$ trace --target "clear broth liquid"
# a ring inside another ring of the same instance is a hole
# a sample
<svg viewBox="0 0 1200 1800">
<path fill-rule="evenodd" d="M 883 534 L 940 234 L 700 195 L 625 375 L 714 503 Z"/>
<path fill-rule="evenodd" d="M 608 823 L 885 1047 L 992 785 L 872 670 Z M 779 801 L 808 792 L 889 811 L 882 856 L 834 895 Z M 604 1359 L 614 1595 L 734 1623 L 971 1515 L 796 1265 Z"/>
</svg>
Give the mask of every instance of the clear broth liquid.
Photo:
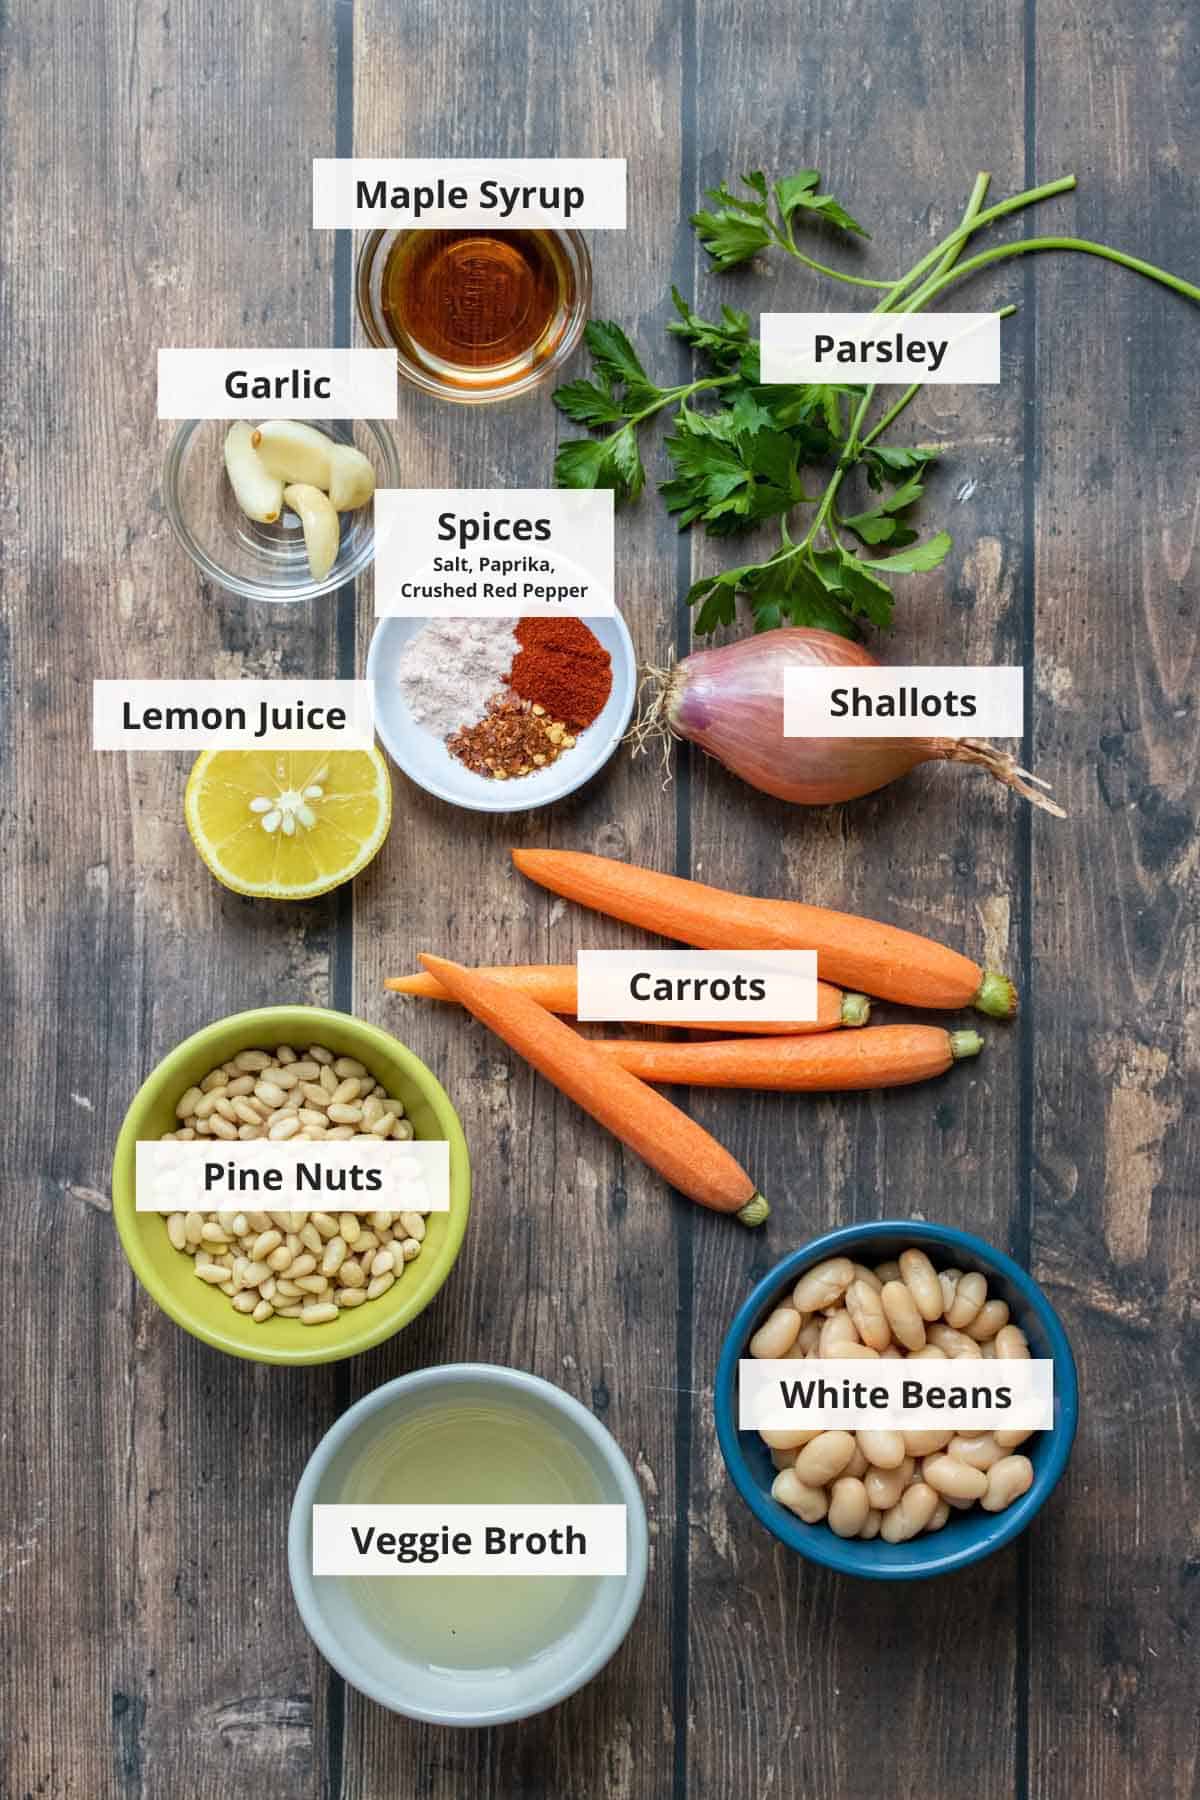
<svg viewBox="0 0 1200 1800">
<path fill-rule="evenodd" d="M 423 1408 L 396 1423 L 366 1448 L 348 1472 L 340 1500 L 346 1504 L 559 1504 L 596 1504 L 603 1499 L 595 1475 L 580 1453 L 540 1413 L 522 1408 L 467 1402 L 451 1407 Z M 596 1578 L 575 1576 L 400 1576 L 354 1577 L 345 1584 L 370 1629 L 389 1647 L 416 1662 L 440 1669 L 469 1671 L 509 1669 L 545 1653 L 578 1622 L 593 1601 Z"/>
</svg>

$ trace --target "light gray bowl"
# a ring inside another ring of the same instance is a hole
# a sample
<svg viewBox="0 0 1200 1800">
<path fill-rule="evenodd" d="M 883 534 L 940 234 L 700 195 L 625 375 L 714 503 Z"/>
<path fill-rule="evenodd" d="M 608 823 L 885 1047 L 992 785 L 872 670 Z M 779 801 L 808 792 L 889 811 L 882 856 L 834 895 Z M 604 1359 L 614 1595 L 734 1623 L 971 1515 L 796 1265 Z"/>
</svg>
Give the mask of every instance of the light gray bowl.
<svg viewBox="0 0 1200 1800">
<path fill-rule="evenodd" d="M 394 677 L 404 645 L 428 622 L 425 618 L 385 617 L 378 622 L 367 659 L 367 679 L 373 683 L 376 733 L 392 759 L 409 778 L 439 798 L 468 809 L 496 813 L 509 813 L 543 807 L 579 789 L 607 764 L 628 728 L 637 690 L 636 656 L 627 626 L 618 612 L 584 621 L 612 658 L 612 689 L 603 711 L 580 736 L 576 745 L 552 765 L 504 783 L 479 776 L 450 754 L 444 742 L 415 721 Z"/>
<path fill-rule="evenodd" d="M 455 1726 L 491 1726 L 532 1716 L 561 1702 L 592 1679 L 610 1659 L 627 1635 L 642 1599 L 648 1563 L 648 1530 L 643 1500 L 633 1470 L 611 1434 L 580 1403 L 549 1382 L 526 1372 L 493 1365 L 462 1363 L 417 1371 L 379 1387 L 347 1411 L 320 1441 L 299 1481 L 290 1517 L 288 1555 L 291 1584 L 306 1630 L 326 1658 L 353 1687 L 389 1710 L 428 1723 Z M 391 1414 L 439 1397 L 485 1398 L 489 1395 L 547 1414 L 595 1474 L 600 1503 L 623 1504 L 627 1510 L 627 1574 L 594 1578 L 591 1602 L 562 1638 L 541 1655 L 507 1670 L 449 1670 L 425 1665 L 382 1640 L 364 1626 L 364 1614 L 352 1597 L 353 1581 L 312 1575 L 312 1505 L 342 1503 L 346 1474 Z"/>
</svg>

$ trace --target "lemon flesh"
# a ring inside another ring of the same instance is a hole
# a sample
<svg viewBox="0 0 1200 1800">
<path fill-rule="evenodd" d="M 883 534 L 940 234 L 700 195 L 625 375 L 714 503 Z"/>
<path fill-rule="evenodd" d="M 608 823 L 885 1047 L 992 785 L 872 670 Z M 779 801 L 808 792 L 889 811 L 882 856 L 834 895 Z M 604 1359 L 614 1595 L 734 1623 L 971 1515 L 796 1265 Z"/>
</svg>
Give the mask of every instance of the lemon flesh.
<svg viewBox="0 0 1200 1800">
<path fill-rule="evenodd" d="M 191 771 L 185 795 L 185 822 L 200 857 L 217 880 L 238 894 L 282 899 L 303 899 L 322 894 L 353 878 L 374 856 L 388 834 L 392 801 L 390 781 L 383 756 L 374 747 L 368 751 L 210 751 L 201 753 Z"/>
</svg>

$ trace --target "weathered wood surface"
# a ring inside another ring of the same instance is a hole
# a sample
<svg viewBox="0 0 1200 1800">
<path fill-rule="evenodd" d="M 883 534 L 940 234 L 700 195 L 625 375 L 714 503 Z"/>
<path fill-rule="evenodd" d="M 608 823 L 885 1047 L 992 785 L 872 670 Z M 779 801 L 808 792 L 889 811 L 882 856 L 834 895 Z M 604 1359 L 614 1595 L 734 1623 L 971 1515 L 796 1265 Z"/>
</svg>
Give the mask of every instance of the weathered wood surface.
<svg viewBox="0 0 1200 1800">
<path fill-rule="evenodd" d="M 63 5 L 6 14 L 0 37 L 6 416 L 3 479 L 5 821 L 3 1004 L 14 1042 L 6 1157 L 11 1281 L 3 1449 L 3 1800 L 233 1800 L 270 1790 L 282 1800 L 674 1800 L 1189 1795 L 1196 1787 L 1195 1279 L 1196 916 L 1195 315 L 1117 269 L 1049 261 L 971 288 L 963 304 L 1019 299 L 1002 388 L 927 393 L 911 433 L 953 444 L 927 507 L 957 538 L 947 569 L 904 586 L 894 654 L 939 661 L 1034 660 L 1031 753 L 1072 813 L 1065 825 L 1030 819 L 969 771 L 928 771 L 879 801 L 797 820 L 696 759 L 664 795 L 651 769 L 626 762 L 554 813 L 494 822 L 444 809 L 397 778 L 393 836 L 349 901 L 271 909 L 224 896 L 195 864 L 179 814 L 186 757 L 98 758 L 88 748 L 88 685 L 94 675 L 351 673 L 350 605 L 257 610 L 199 585 L 171 537 L 157 494 L 168 429 L 153 422 L 153 357 L 159 343 L 329 341 L 348 318 L 347 258 L 307 224 L 312 154 L 620 154 L 630 158 L 630 232 L 593 236 L 597 312 L 622 318 L 666 369 L 682 366 L 661 333 L 669 280 L 707 301 L 854 304 L 792 268 L 718 284 L 699 265 L 683 220 L 704 182 L 749 167 L 819 166 L 874 231 L 871 266 L 887 272 L 954 222 L 980 166 L 1003 192 L 1074 167 L 1085 192 L 1055 215 L 1192 274 L 1200 120 L 1196 26 L 1182 0 L 1151 0 L 1131 26 L 1114 0 L 1081 14 L 1054 0 L 1012 9 L 692 0 L 514 8 L 361 0 L 230 21 L 202 10 Z M 685 1208 L 477 1028 L 381 992 L 424 946 L 483 961 L 564 956 L 621 935 L 527 888 L 507 866 L 510 841 L 596 848 L 765 892 L 808 894 L 937 929 L 1020 970 L 1026 1014 L 941 1087 L 844 1102 L 697 1096 L 696 1106 L 770 1191 L 775 1217 L 760 1239 Z M 1084 1420 L 1069 1478 L 1033 1533 L 973 1574 L 917 1590 L 835 1583 L 771 1548 L 724 1482 L 707 1403 L 723 1323 L 754 1277 L 803 1236 L 843 1219 L 920 1213 L 969 1225 L 1031 1259 L 1065 1314 L 1082 1365 Z M 352 1398 L 408 1367 L 466 1356 L 536 1368 L 597 1408 L 643 1476 L 654 1534 L 648 1599 L 628 1644 L 592 1688 L 546 1718 L 491 1734 L 426 1732 L 361 1701 L 310 1650 L 286 1588 L 284 1529 L 292 1485 L 315 1439 Z M 476 1161 L 476 1214 L 453 1282 L 413 1330 L 351 1367 L 285 1373 L 231 1363 L 174 1330 L 133 1283 L 107 1217 L 108 1156 L 125 1104 L 147 1069 L 188 1030 L 237 1007 L 286 998 L 343 1004 L 396 1030 L 440 1071 L 461 1108 Z M 456 411 L 404 393 L 398 432 L 412 485 L 527 485 L 548 479 L 555 419 L 548 400 Z M 675 597 L 720 551 L 677 539 L 647 499 L 619 528 L 621 600 L 644 659 L 687 641 Z M 359 667 L 372 629 L 370 583 L 357 594 Z"/>
</svg>

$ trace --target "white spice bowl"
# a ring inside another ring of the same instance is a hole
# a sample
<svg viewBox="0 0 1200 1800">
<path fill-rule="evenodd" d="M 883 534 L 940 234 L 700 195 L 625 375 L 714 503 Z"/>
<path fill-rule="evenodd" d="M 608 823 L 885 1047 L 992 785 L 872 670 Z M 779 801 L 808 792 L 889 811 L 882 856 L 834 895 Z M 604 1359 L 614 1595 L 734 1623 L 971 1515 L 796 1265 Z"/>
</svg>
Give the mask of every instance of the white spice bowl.
<svg viewBox="0 0 1200 1800">
<path fill-rule="evenodd" d="M 498 781 L 474 773 L 450 754 L 444 742 L 414 719 L 396 679 L 403 648 L 429 620 L 391 616 L 380 619 L 371 642 L 366 673 L 374 689 L 376 733 L 395 764 L 415 783 L 442 800 L 466 809 L 499 814 L 531 810 L 554 803 L 582 787 L 608 763 L 628 728 L 638 687 L 636 657 L 629 631 L 619 612 L 583 620 L 612 659 L 612 689 L 602 713 L 578 737 L 577 743 L 554 763 L 527 776 Z"/>
</svg>

